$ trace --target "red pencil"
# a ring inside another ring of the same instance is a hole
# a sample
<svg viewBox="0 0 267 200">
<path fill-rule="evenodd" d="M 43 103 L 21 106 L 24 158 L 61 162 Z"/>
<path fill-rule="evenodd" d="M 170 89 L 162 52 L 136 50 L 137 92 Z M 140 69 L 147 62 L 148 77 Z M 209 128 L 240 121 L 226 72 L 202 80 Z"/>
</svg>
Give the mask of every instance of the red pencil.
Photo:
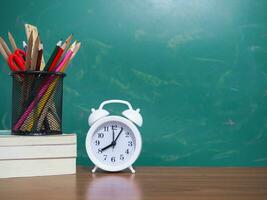
<svg viewBox="0 0 267 200">
<path fill-rule="evenodd" d="M 50 66 L 48 70 L 49 72 L 54 71 L 55 68 L 57 63 L 58 63 L 59 60 L 64 51 L 61 47 L 58 47 L 57 51 L 58 49 L 56 56 L 55 56 L 53 61 Z"/>
<path fill-rule="evenodd" d="M 58 50 L 56 56 L 55 56 L 53 61 L 48 70 L 49 72 L 54 71 L 55 71 L 58 63 L 61 57 L 64 53 L 66 49 L 70 43 L 73 37 L 72 33 L 66 40 L 62 46 L 58 48 Z"/>
<path fill-rule="evenodd" d="M 62 41 L 59 41 L 56 46 L 51 55 L 47 63 L 46 64 L 44 69 L 42 70 L 45 71 L 49 71 L 50 67 L 51 69 L 52 64 L 54 61 L 58 52 L 61 47 Z"/>
</svg>

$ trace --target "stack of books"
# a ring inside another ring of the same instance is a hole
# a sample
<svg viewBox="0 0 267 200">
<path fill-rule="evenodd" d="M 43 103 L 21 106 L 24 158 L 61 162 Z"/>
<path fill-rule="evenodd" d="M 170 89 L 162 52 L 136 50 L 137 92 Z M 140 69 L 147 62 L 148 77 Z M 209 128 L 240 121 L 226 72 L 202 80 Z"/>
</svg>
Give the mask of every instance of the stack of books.
<svg viewBox="0 0 267 200">
<path fill-rule="evenodd" d="M 68 134 L 45 136 L 20 136 L 3 134 L 3 131 L 1 131 L 0 136 L 0 178 L 20 177 L 39 176 L 53 175 L 76 174 L 77 141 L 76 134 Z"/>
</svg>

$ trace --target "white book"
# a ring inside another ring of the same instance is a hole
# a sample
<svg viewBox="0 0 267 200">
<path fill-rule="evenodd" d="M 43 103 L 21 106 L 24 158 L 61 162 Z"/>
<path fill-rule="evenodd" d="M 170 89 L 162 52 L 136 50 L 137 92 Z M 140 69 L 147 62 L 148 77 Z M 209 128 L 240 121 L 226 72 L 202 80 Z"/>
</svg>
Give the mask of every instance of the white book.
<svg viewBox="0 0 267 200">
<path fill-rule="evenodd" d="M 10 135 L 10 132 L 6 131 L 0 131 L 0 178 L 18 177 L 41 176 L 53 175 L 72 174 L 76 173 L 77 142 L 76 134 L 64 134 L 60 135 L 40 136 L 24 136 Z"/>
<path fill-rule="evenodd" d="M 55 159 L 34 159 L 12 160 L 0 160 L 0 178 L 22 177 L 41 176 L 56 175 L 71 174 L 75 174 L 76 172 L 76 158 L 59 158 Z"/>
<path fill-rule="evenodd" d="M 0 160 L 5 160 L 22 159 L 26 159 L 47 158 L 57 158 L 72 157 L 76 157 L 77 153 L 76 146 L 76 144 L 59 144 L 57 145 L 41 145 L 21 146 L 22 145 L 14 146 L 0 146 Z"/>
<path fill-rule="evenodd" d="M 57 144 L 55 145 L 62 144 L 76 144 L 77 142 L 76 134 L 64 134 L 58 135 L 38 136 L 28 136 L 8 135 L 3 135 L 3 131 L 1 131 L 0 138 L 0 146 L 18 146 L 37 145 L 48 145 Z M 6 131 L 4 132 L 8 134 L 8 132 Z"/>
</svg>

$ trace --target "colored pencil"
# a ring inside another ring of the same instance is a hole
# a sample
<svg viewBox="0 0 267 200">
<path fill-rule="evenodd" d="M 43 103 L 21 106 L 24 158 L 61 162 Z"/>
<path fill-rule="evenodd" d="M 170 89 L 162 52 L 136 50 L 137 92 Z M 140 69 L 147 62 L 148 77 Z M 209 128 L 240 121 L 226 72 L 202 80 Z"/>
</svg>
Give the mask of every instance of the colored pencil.
<svg viewBox="0 0 267 200">
<path fill-rule="evenodd" d="M 73 55 L 71 57 L 71 61 L 73 59 L 79 50 L 81 45 L 81 42 L 78 42 L 75 47 L 74 52 L 73 50 Z"/>
<path fill-rule="evenodd" d="M 36 71 L 40 71 L 41 61 L 42 61 L 43 49 L 43 45 L 41 42 L 38 49 L 38 54 L 36 66 Z"/>
<path fill-rule="evenodd" d="M 71 41 L 73 37 L 73 35 L 71 34 L 62 45 L 61 48 L 60 47 L 56 56 L 49 69 L 50 72 L 55 70 L 58 63 L 61 57 L 64 53 Z"/>
<path fill-rule="evenodd" d="M 51 76 L 44 86 L 41 89 L 36 98 L 38 99 L 33 100 L 29 107 L 26 110 L 13 129 L 17 130 L 21 128 L 25 131 L 31 131 L 34 125 L 34 118 L 32 117 L 33 113 L 36 113 L 39 119 L 40 114 L 41 114 L 43 109 L 47 103 L 53 92 L 59 79 L 59 77 L 54 78 L 54 76 Z M 76 44 L 76 40 L 70 47 L 65 56 L 59 65 L 56 70 L 56 72 L 60 72 L 60 70 L 64 65 L 71 57 L 75 48 Z M 37 113 L 34 108 L 34 107 L 37 107 Z"/>
<path fill-rule="evenodd" d="M 46 94 L 49 87 L 54 87 L 54 84 L 52 84 L 54 79 L 54 76 L 50 76 L 48 80 L 40 90 L 37 95 L 27 108 L 25 112 L 22 115 L 13 128 L 14 128 L 15 131 L 19 130 L 19 129 L 24 122 L 30 114 L 36 105 L 40 100 L 44 95 L 46 100 L 46 98 L 45 94 Z"/>
<path fill-rule="evenodd" d="M 62 55 L 64 51 L 64 49 L 62 47 L 63 45 L 59 47 L 56 55 L 51 65 L 48 70 L 50 72 L 54 71 L 54 70 Z"/>
<path fill-rule="evenodd" d="M 68 61 L 71 57 L 75 48 L 76 44 L 76 40 L 70 47 L 66 54 L 58 66 L 57 65 L 56 72 L 61 72 L 63 67 L 64 67 L 64 66 Z"/>
<path fill-rule="evenodd" d="M 8 32 L 8 34 L 9 40 L 14 51 L 17 49 L 18 49 L 15 41 L 14 38 L 10 32 Z"/>
<path fill-rule="evenodd" d="M 68 46 L 70 43 L 73 37 L 73 34 L 71 34 L 66 40 L 62 46 L 60 47 L 65 51 Z"/>
<path fill-rule="evenodd" d="M 75 56 L 79 50 L 80 48 L 81 43 L 79 41 L 75 46 L 72 56 L 70 58 L 64 65 L 60 71 L 63 72 L 64 72 L 71 61 Z"/>
<path fill-rule="evenodd" d="M 2 37 L 0 37 L 0 42 L 5 52 L 6 52 L 7 56 L 11 55 L 11 52 L 9 48 L 6 43 Z"/>
<path fill-rule="evenodd" d="M 26 61 L 25 65 L 26 69 L 27 70 L 31 69 L 31 59 L 32 55 L 30 54 L 32 54 L 33 38 L 32 34 L 31 34 L 28 41 L 27 50 L 26 57 Z"/>
<path fill-rule="evenodd" d="M 55 93 L 54 91 L 48 100 L 41 113 L 36 124 L 37 124 L 37 128 L 35 129 L 40 130 L 41 130 L 41 128 L 44 122 L 45 118 L 46 117 L 51 106 L 54 105 L 55 107 L 54 102 L 54 97 Z M 55 111 L 56 113 L 56 108 Z M 55 122 L 57 122 L 56 120 Z"/>
<path fill-rule="evenodd" d="M 54 128 L 58 125 L 57 129 L 60 130 L 61 126 L 60 121 L 57 121 L 58 117 L 56 111 L 56 109 L 53 96 L 56 90 L 59 81 L 61 77 L 55 75 L 51 75 L 40 85 L 38 87 L 38 91 L 33 92 L 34 95 L 27 104 L 27 107 L 13 128 L 14 131 L 18 130 L 27 131 L 31 131 L 36 129 L 42 129 L 47 127 L 49 129 L 48 125 Z M 52 72 L 64 72 L 68 66 L 71 61 L 77 53 L 80 47 L 81 43 L 75 41 L 70 45 L 73 35 L 68 36 L 65 42 L 59 41 L 56 46 L 51 55 L 46 65 L 44 64 L 43 55 L 43 45 L 40 41 L 40 37 L 38 35 L 37 27 L 27 24 L 25 27 L 27 38 L 28 44 L 23 43 L 23 47 L 26 52 L 26 70 L 42 70 Z M 0 50 L 6 60 L 11 53 L 9 49 L 2 39 Z M 11 33 L 8 33 L 9 38 L 11 45 L 14 50 L 18 48 L 13 37 Z M 34 90 L 30 85 L 28 90 Z"/>
<path fill-rule="evenodd" d="M 44 67 L 43 71 L 48 71 L 48 70 L 52 64 L 55 58 L 56 57 L 61 45 L 62 45 L 62 41 L 59 41 L 56 46 L 49 59 L 47 63 L 46 64 L 45 69 Z"/>
</svg>

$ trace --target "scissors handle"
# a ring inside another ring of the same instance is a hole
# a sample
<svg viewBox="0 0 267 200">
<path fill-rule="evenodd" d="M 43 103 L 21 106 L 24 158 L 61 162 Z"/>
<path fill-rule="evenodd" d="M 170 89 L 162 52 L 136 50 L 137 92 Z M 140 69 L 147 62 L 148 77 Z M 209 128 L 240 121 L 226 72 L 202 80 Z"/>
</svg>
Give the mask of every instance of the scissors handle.
<svg viewBox="0 0 267 200">
<path fill-rule="evenodd" d="M 16 49 L 14 52 L 14 54 L 18 55 L 18 56 L 23 58 L 23 60 L 26 60 L 26 55 L 25 51 L 24 51 L 20 49 Z"/>
<path fill-rule="evenodd" d="M 13 54 L 9 55 L 8 60 L 9 65 L 12 71 L 24 71 L 26 70 L 25 63 L 25 56 L 26 56 L 25 52 L 19 49 L 17 49 Z"/>
</svg>

